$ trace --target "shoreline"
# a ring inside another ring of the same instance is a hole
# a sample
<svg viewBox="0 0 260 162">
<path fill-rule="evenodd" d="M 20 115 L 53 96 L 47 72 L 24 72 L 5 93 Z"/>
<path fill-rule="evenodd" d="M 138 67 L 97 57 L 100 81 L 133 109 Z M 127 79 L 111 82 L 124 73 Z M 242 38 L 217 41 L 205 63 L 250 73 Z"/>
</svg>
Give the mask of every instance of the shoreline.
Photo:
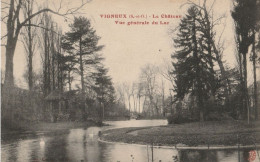
<svg viewBox="0 0 260 162">
<path fill-rule="evenodd" d="M 242 122 L 225 121 L 223 122 L 205 122 L 202 127 L 200 123 L 193 123 L 174 125 L 161 126 L 149 127 L 143 127 L 121 128 L 116 129 L 106 130 L 102 132 L 100 137 L 100 141 L 107 142 L 111 142 L 131 144 L 152 145 L 160 147 L 166 147 L 184 149 L 237 149 L 238 147 L 243 148 L 260 148 L 260 132 L 259 121 L 251 125 L 247 125 Z"/>
<path fill-rule="evenodd" d="M 260 144 L 256 145 L 240 145 L 226 146 L 220 145 L 208 146 L 204 145 L 198 146 L 178 146 L 178 144 L 176 145 L 171 146 L 163 145 L 153 145 L 153 148 L 170 149 L 188 150 L 220 150 L 235 149 L 233 150 L 242 149 L 251 149 L 260 148 Z M 152 145 L 136 143 L 132 143 L 116 142 L 103 140 L 99 138 L 98 137 L 98 141 L 104 143 L 116 144 L 123 145 L 131 145 L 143 147 L 151 146 Z"/>
</svg>

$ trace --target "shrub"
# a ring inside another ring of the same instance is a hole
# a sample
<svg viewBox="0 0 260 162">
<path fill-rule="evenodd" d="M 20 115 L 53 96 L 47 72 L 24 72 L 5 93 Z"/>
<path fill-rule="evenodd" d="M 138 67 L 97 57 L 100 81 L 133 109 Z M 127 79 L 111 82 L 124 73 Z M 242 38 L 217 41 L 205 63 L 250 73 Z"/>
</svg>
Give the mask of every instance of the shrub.
<svg viewBox="0 0 260 162">
<path fill-rule="evenodd" d="M 179 115 L 175 114 L 176 115 L 171 115 L 167 117 L 168 124 L 176 124 L 187 123 L 192 121 L 194 121 L 186 116 Z"/>
<path fill-rule="evenodd" d="M 205 118 L 206 118 L 206 121 L 220 121 L 221 119 L 221 114 L 220 114 L 217 112 L 213 112 L 209 113 Z"/>
</svg>

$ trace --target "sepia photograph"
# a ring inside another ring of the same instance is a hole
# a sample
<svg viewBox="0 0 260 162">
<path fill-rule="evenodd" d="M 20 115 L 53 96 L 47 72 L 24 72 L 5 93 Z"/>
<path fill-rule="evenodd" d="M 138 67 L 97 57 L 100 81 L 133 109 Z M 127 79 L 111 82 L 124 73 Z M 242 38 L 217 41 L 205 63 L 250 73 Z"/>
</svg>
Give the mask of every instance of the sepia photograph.
<svg viewBox="0 0 260 162">
<path fill-rule="evenodd" d="M 1 6 L 1 158 L 1 162 L 260 162 L 260 0 L 1 0 Z"/>
</svg>

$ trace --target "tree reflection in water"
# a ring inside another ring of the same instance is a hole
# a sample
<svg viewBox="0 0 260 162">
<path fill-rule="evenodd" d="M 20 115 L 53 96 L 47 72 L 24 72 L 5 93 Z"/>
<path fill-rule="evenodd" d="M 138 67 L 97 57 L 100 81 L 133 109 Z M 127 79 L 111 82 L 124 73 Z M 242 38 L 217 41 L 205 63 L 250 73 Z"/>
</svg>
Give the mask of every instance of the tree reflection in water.
<svg viewBox="0 0 260 162">
<path fill-rule="evenodd" d="M 207 161 L 214 162 L 227 162 L 231 161 L 238 162 L 251 162 L 249 159 L 249 153 L 253 149 L 244 149 L 239 151 L 235 149 L 233 150 L 179 150 L 179 162 L 193 161 L 194 162 L 209 162 Z M 258 151 L 254 150 L 253 151 L 255 151 L 256 155 L 254 162 L 260 161 L 259 160 L 259 158 L 257 154 L 257 152 Z"/>
</svg>

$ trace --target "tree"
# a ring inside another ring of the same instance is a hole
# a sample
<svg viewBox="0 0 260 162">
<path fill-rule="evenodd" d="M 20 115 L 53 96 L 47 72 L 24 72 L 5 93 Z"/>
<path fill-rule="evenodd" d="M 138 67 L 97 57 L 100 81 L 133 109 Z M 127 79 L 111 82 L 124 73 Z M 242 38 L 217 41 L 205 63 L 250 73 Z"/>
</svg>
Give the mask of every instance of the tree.
<svg viewBox="0 0 260 162">
<path fill-rule="evenodd" d="M 160 68 L 160 73 L 163 77 L 165 79 L 169 81 L 170 83 L 169 91 L 170 95 L 170 100 L 171 114 L 174 114 L 172 113 L 172 109 L 173 99 L 172 92 L 175 86 L 175 76 L 173 74 L 173 64 L 170 64 L 165 62 Z M 164 107 L 163 111 L 165 116 L 166 110 L 164 98 L 164 84 L 162 79 L 162 87 L 161 85 L 162 91 L 161 89 L 163 98 L 162 100 L 163 102 L 163 109 Z"/>
<path fill-rule="evenodd" d="M 254 37 L 253 35 L 254 39 L 252 45 L 252 55 L 250 59 L 251 59 L 253 66 L 253 76 L 254 80 L 253 82 L 254 86 L 254 90 L 253 94 L 254 98 L 254 102 L 255 116 L 255 120 L 258 120 L 258 100 L 257 95 L 258 97 L 257 90 L 257 81 L 256 66 L 258 57 L 256 53 L 256 47 L 255 38 L 255 32 L 257 31 L 254 31 L 254 35 L 253 33 Z"/>
<path fill-rule="evenodd" d="M 252 51 L 251 60 L 253 65 L 253 69 L 254 87 L 254 95 L 253 93 L 254 99 L 255 117 L 256 120 L 258 120 L 258 100 L 257 95 L 258 97 L 257 88 L 258 90 L 257 83 L 257 77 L 256 70 L 257 66 L 255 65 L 259 64 L 260 60 L 259 56 L 260 42 L 260 36 L 259 32 L 260 26 L 260 18 L 255 16 L 255 27 L 253 32 L 253 36 Z M 260 11 L 260 4 L 259 0 L 256 4 L 255 15 L 259 15 Z M 257 31 L 258 33 L 258 38 L 257 35 Z M 258 50 L 258 55 L 257 53 Z M 258 63 L 257 61 L 258 59 Z"/>
<path fill-rule="evenodd" d="M 42 89 L 42 74 L 40 73 L 33 72 L 32 77 L 33 80 L 32 81 L 33 86 L 31 90 L 38 91 L 39 93 Z M 26 70 L 23 76 L 24 78 L 28 83 L 29 76 L 28 78 L 29 73 L 27 71 Z"/>
<path fill-rule="evenodd" d="M 173 74 L 172 73 L 173 70 L 172 63 L 164 62 L 165 63 L 161 66 L 160 67 L 160 71 L 159 71 L 161 75 L 162 75 L 164 79 L 168 80 L 170 83 L 170 87 L 171 85 L 170 89 L 173 89 L 174 87 L 174 82 L 175 78 Z"/>
<path fill-rule="evenodd" d="M 22 40 L 27 56 L 27 64 L 28 71 L 27 69 L 28 75 L 28 84 L 29 90 L 32 90 L 33 86 L 33 56 L 35 52 L 35 49 L 37 41 L 37 28 L 31 26 L 32 23 L 35 24 L 37 24 L 37 22 L 32 22 L 33 21 L 38 21 L 36 20 L 30 20 L 32 19 L 28 20 L 28 26 L 25 26 L 22 30 L 23 42 Z M 24 17 L 27 18 L 31 16 L 33 11 L 34 0 L 28 0 L 26 4 L 25 2 L 23 5 L 23 9 Z"/>
<path fill-rule="evenodd" d="M 29 1 L 21 0 L 10 0 L 8 4 L 8 2 L 0 2 L 4 5 L 2 13 L 4 13 L 2 16 L 2 22 L 6 23 L 6 25 L 7 33 L 1 37 L 1 40 L 5 38 L 6 38 L 6 44 L 4 45 L 6 50 L 5 72 L 5 86 L 13 86 L 14 84 L 13 67 L 13 62 L 16 46 L 21 29 L 26 26 L 29 26 L 42 27 L 37 24 L 28 24 L 30 20 L 31 20 L 41 14 L 44 13 L 48 12 L 62 16 L 65 16 L 73 14 L 78 12 L 80 8 L 82 8 L 87 2 L 82 1 L 82 4 L 78 7 L 69 9 L 64 13 L 59 13 L 59 11 L 55 11 L 49 8 L 44 8 L 37 11 L 31 14 L 27 17 L 22 17 L 22 12 L 21 7 Z"/>
<path fill-rule="evenodd" d="M 213 58 L 209 51 L 211 51 L 211 48 L 207 46 L 207 42 L 203 42 L 203 33 L 200 29 L 200 23 L 201 17 L 199 17 L 199 11 L 197 7 L 191 6 L 188 10 L 186 16 L 181 20 L 179 30 L 177 36 L 174 40 L 176 46 L 178 50 L 172 55 L 174 70 L 174 74 L 176 77 L 175 84 L 176 98 L 183 99 L 184 95 L 190 93 L 196 96 L 197 100 L 197 106 L 199 109 L 200 115 L 200 120 L 203 121 L 204 119 L 205 108 L 204 101 L 206 101 L 211 93 L 213 88 L 215 84 L 215 80 L 214 71 L 212 73 L 212 62 L 211 62 Z"/>
<path fill-rule="evenodd" d="M 77 70 L 76 66 L 77 62 L 76 58 L 76 54 L 73 53 L 73 49 L 74 49 L 71 44 L 65 37 L 64 35 L 61 39 L 62 39 L 62 45 L 61 43 L 62 48 L 66 54 L 66 55 L 63 56 L 64 62 L 64 71 L 68 72 L 67 73 L 66 78 L 67 82 L 69 85 L 69 90 L 71 90 L 71 86 L 73 81 L 73 76 L 72 76 L 73 74 L 72 73 Z"/>
<path fill-rule="evenodd" d="M 148 64 L 141 69 L 140 82 L 144 85 L 143 89 L 144 87 L 145 96 L 147 96 L 149 100 L 149 107 L 150 115 L 154 116 L 156 111 L 156 115 L 159 115 L 159 108 L 157 103 L 158 99 L 158 86 L 156 78 L 157 78 L 158 72 L 158 67 L 155 66 L 150 64 Z"/>
<path fill-rule="evenodd" d="M 99 51 L 104 47 L 98 45 L 98 42 L 100 38 L 96 35 L 96 31 L 92 28 L 89 20 L 85 17 L 75 17 L 74 20 L 73 24 L 70 24 L 70 27 L 71 31 L 66 33 L 64 38 L 69 42 L 71 47 L 77 56 L 78 61 L 79 65 L 79 71 L 81 79 L 81 86 L 83 93 L 85 90 L 85 84 L 84 77 L 85 65 L 92 64 L 94 63 L 91 57 L 95 52 Z"/>
<path fill-rule="evenodd" d="M 125 92 L 127 97 L 128 103 L 129 114 L 130 116 L 131 108 L 131 94 L 132 96 L 131 92 L 131 88 L 130 84 L 125 83 L 123 84 L 124 90 Z"/>
<path fill-rule="evenodd" d="M 116 92 L 118 99 L 118 104 L 122 103 L 121 104 L 123 105 L 124 109 L 126 109 L 126 104 L 125 106 L 126 103 L 125 98 L 125 94 L 123 84 L 117 84 L 115 90 L 116 88 Z"/>
<path fill-rule="evenodd" d="M 214 19 L 213 16 L 214 14 L 213 7 L 215 3 L 215 0 L 213 1 L 211 5 L 207 5 L 206 2 L 208 1 L 204 0 L 203 1 L 202 5 L 199 4 L 199 5 L 189 0 L 188 0 L 188 4 L 195 6 L 199 9 L 199 16 L 200 18 L 198 20 L 199 24 L 199 28 L 203 35 L 202 36 L 203 38 L 201 42 L 199 42 L 200 44 L 201 45 L 205 47 L 208 54 L 212 56 L 212 60 L 211 57 L 209 61 L 210 64 L 211 72 L 214 72 L 214 61 L 216 61 L 219 67 L 220 71 L 220 78 L 224 83 L 223 90 L 224 88 L 225 104 L 226 107 L 229 108 L 229 97 L 231 93 L 230 82 L 229 77 L 228 79 L 227 71 L 226 66 L 225 68 L 222 58 L 223 60 L 224 41 L 220 41 L 222 40 L 222 36 L 226 26 L 226 24 L 225 23 L 222 31 L 219 35 L 217 40 L 216 35 L 216 31 L 217 33 L 216 26 L 220 27 L 218 25 L 225 16 L 218 17 Z M 212 90 L 213 94 L 216 93 L 217 88 L 217 84 L 212 83 Z M 204 42 L 204 45 L 200 43 Z M 211 7 L 206 7 L 209 6 Z"/>
<path fill-rule="evenodd" d="M 136 112 L 137 108 L 137 103 L 136 98 L 137 100 L 136 96 L 137 98 L 136 93 L 137 87 L 136 83 L 133 83 L 131 89 L 131 95 L 133 100 L 134 112 Z"/>
<path fill-rule="evenodd" d="M 246 0 L 248 1 L 240 0 L 236 0 L 235 3 L 234 10 L 233 8 L 232 16 L 235 22 L 236 35 L 238 47 L 238 53 L 241 61 L 240 62 L 242 61 L 242 68 L 240 72 L 242 77 L 241 79 L 241 83 L 242 87 L 241 92 L 243 94 L 242 98 L 244 102 L 243 105 L 243 109 L 244 119 L 248 114 L 249 116 L 248 98 L 247 75 L 247 55 L 249 47 L 253 42 L 254 38 L 255 19 L 256 7 L 256 0 Z"/>
<path fill-rule="evenodd" d="M 93 86 L 92 84 L 92 89 L 95 91 L 98 102 L 99 100 L 100 106 L 100 118 L 101 120 L 104 119 L 105 113 L 105 107 L 114 102 L 115 98 L 115 92 L 111 79 L 108 75 L 108 69 L 107 69 L 102 65 L 98 65 L 96 71 L 91 74 L 91 78 L 93 78 L 94 82 Z"/>
<path fill-rule="evenodd" d="M 39 41 L 39 45 L 41 48 L 41 52 L 43 76 L 43 91 L 45 96 L 47 96 L 52 90 L 56 89 L 55 82 L 55 77 L 56 79 L 55 72 L 56 72 L 58 67 L 55 63 L 56 62 L 57 62 L 58 51 L 60 48 L 60 44 L 59 35 L 57 30 L 58 30 L 56 25 L 54 25 L 55 23 L 52 18 L 52 16 L 46 13 L 43 13 L 41 18 L 41 22 L 40 22 L 44 28 L 41 28 L 41 34 L 39 35 L 40 39 Z"/>
<path fill-rule="evenodd" d="M 161 87 L 161 95 L 162 109 L 163 116 L 165 117 L 165 112 L 166 114 L 165 107 L 166 109 L 165 104 L 165 84 L 163 78 L 161 81 L 162 83 L 160 87 Z"/>
<path fill-rule="evenodd" d="M 143 83 L 141 83 L 139 82 L 137 87 L 137 91 L 138 105 L 138 109 L 139 115 L 141 113 L 140 108 L 141 110 L 141 97 L 144 96 L 144 92 L 142 91 L 144 91 L 144 87 Z"/>
</svg>

